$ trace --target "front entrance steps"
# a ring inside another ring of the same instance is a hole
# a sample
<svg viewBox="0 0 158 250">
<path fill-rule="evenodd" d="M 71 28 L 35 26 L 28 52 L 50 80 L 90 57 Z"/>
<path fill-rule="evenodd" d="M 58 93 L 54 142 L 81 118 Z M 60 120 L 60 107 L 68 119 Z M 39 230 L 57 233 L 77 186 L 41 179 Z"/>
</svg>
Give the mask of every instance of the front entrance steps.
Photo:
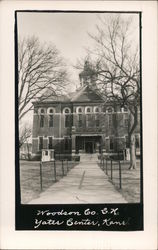
<svg viewBox="0 0 158 250">
<path fill-rule="evenodd" d="M 85 153 L 81 153 L 80 156 L 80 162 L 97 162 L 98 160 L 98 154 L 96 153 L 91 154 Z"/>
</svg>

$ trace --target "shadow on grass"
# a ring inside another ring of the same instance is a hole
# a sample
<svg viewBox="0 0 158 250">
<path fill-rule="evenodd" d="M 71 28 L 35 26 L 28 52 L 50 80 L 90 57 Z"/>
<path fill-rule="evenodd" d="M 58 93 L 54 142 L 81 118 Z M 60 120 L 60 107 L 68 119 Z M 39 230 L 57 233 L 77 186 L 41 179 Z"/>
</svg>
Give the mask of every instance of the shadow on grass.
<svg viewBox="0 0 158 250">
<path fill-rule="evenodd" d="M 54 169 L 54 165 L 53 165 L 49 163 L 43 165 L 42 170 L 42 189 L 41 191 L 40 174 L 40 162 L 30 161 L 20 161 L 20 181 L 21 197 L 21 201 L 22 205 L 27 203 L 33 199 L 38 198 L 41 192 L 45 191 L 47 189 L 52 185 L 58 181 L 63 177 L 63 170 L 64 168 L 64 175 L 66 175 L 71 169 L 75 167 L 78 163 L 74 162 L 68 162 L 68 167 L 66 163 L 63 164 L 63 169 L 62 168 L 62 163 L 59 161 L 56 162 L 56 180 L 55 182 Z"/>
</svg>

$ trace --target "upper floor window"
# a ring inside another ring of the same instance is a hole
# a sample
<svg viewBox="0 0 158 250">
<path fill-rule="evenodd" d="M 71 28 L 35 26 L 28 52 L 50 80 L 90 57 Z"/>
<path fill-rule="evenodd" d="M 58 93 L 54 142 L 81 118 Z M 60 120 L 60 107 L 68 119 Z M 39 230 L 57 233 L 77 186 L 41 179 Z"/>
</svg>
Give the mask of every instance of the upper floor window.
<svg viewBox="0 0 158 250">
<path fill-rule="evenodd" d="M 53 115 L 49 115 L 49 127 L 53 127 L 54 120 L 54 116 Z"/>
<path fill-rule="evenodd" d="M 82 114 L 78 114 L 78 127 L 82 127 Z"/>
<path fill-rule="evenodd" d="M 55 108 L 48 108 L 47 111 L 48 114 L 52 114 L 55 113 Z"/>
<path fill-rule="evenodd" d="M 71 123 L 71 113 L 70 115 L 71 111 L 70 108 L 64 108 L 63 113 L 64 111 L 65 117 L 65 128 L 70 127 Z"/>
<path fill-rule="evenodd" d="M 47 113 L 49 114 L 48 119 L 48 121 L 49 127 L 53 127 L 54 125 L 54 117 L 55 109 L 53 108 L 48 108 Z"/>
<path fill-rule="evenodd" d="M 111 107 L 109 107 L 105 110 L 109 113 L 112 113 L 113 112 L 113 108 Z"/>
<path fill-rule="evenodd" d="M 95 126 L 98 127 L 100 126 L 99 116 L 97 115 L 95 115 Z"/>
<path fill-rule="evenodd" d="M 71 112 L 70 108 L 64 108 L 63 113 L 68 114 L 72 113 Z"/>
<path fill-rule="evenodd" d="M 91 125 L 91 116 L 92 115 L 88 114 L 86 116 L 86 127 L 90 127 Z"/>
<path fill-rule="evenodd" d="M 128 112 L 128 108 L 126 106 L 124 107 L 123 108 L 123 112 Z"/>
<path fill-rule="evenodd" d="M 39 108 L 38 113 L 39 114 L 40 122 L 39 121 L 40 125 L 41 128 L 44 127 L 44 121 L 45 109 L 43 108 Z"/>
<path fill-rule="evenodd" d="M 43 108 L 39 108 L 38 111 L 39 116 L 41 114 L 45 114 L 45 109 Z"/>
<path fill-rule="evenodd" d="M 129 140 L 129 136 L 125 136 L 125 144 L 126 148 L 129 148 L 130 146 Z"/>
<path fill-rule="evenodd" d="M 94 110 L 95 113 L 99 113 L 99 107 L 95 107 Z"/>
<path fill-rule="evenodd" d="M 41 128 L 44 127 L 44 115 L 40 115 L 40 126 Z"/>
<path fill-rule="evenodd" d="M 112 123 L 112 114 L 111 114 L 109 115 L 108 116 L 108 127 L 111 128 L 113 124 Z"/>
<path fill-rule="evenodd" d="M 39 137 L 39 150 L 42 150 L 43 148 L 43 137 Z"/>
<path fill-rule="evenodd" d="M 114 150 L 114 139 L 112 138 L 110 138 L 110 143 L 109 147 L 110 145 L 110 150 Z"/>
<path fill-rule="evenodd" d="M 52 137 L 48 137 L 48 149 L 52 149 L 53 147 L 53 138 Z"/>
<path fill-rule="evenodd" d="M 136 148 L 140 148 L 140 136 L 139 135 L 135 135 L 135 144 Z"/>
<path fill-rule="evenodd" d="M 83 111 L 82 107 L 77 107 L 76 110 L 77 113 L 82 113 Z"/>
<path fill-rule="evenodd" d="M 85 110 L 86 113 L 91 113 L 92 112 L 92 108 L 90 107 L 86 107 Z"/>
<path fill-rule="evenodd" d="M 128 114 L 124 114 L 124 126 L 127 127 L 128 127 L 129 123 Z"/>
</svg>

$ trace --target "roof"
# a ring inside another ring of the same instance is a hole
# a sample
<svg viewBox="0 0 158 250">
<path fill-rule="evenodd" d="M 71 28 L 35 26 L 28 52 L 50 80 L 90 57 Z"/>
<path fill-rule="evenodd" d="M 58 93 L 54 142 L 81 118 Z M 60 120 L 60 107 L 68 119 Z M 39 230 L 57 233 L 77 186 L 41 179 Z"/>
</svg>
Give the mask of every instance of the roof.
<svg viewBox="0 0 158 250">
<path fill-rule="evenodd" d="M 58 96 L 54 96 L 54 94 L 51 95 L 51 92 L 48 90 L 47 90 L 44 95 L 47 97 L 44 100 L 35 102 L 33 103 L 39 103 L 39 102 L 43 103 L 47 103 L 54 102 L 52 103 L 59 102 L 63 103 L 66 102 L 103 102 L 105 101 L 101 95 L 100 95 L 96 89 L 94 90 L 91 86 L 85 85 L 77 90 L 77 91 L 69 93 L 65 95 Z"/>
</svg>

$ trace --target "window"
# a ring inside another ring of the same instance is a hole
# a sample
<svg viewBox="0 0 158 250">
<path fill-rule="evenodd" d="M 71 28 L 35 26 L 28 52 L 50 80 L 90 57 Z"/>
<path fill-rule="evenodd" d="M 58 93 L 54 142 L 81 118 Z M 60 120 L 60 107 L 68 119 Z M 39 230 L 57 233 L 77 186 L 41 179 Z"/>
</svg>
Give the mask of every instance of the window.
<svg viewBox="0 0 158 250">
<path fill-rule="evenodd" d="M 85 110 L 86 113 L 91 113 L 92 112 L 92 108 L 90 107 L 86 107 Z"/>
<path fill-rule="evenodd" d="M 95 107 L 94 110 L 95 113 L 99 113 L 99 108 L 97 107 Z"/>
<path fill-rule="evenodd" d="M 82 113 L 83 112 L 82 107 L 77 107 L 76 110 L 77 113 Z"/>
<path fill-rule="evenodd" d="M 95 117 L 95 126 L 98 127 L 99 127 L 100 124 L 99 117 L 97 114 Z"/>
<path fill-rule="evenodd" d="M 128 114 L 124 114 L 124 126 L 127 127 L 128 127 Z"/>
<path fill-rule="evenodd" d="M 39 137 L 39 150 L 42 150 L 43 148 L 43 137 Z"/>
<path fill-rule="evenodd" d="M 91 116 L 92 115 L 88 114 L 86 116 L 86 127 L 90 127 L 90 124 Z"/>
<path fill-rule="evenodd" d="M 109 114 L 108 117 L 108 125 L 110 129 L 112 126 L 112 114 Z"/>
<path fill-rule="evenodd" d="M 66 114 L 67 114 L 71 113 L 69 108 L 66 108 L 62 111 Z"/>
<path fill-rule="evenodd" d="M 48 149 L 52 149 L 53 147 L 53 138 L 52 137 L 48 137 Z"/>
<path fill-rule="evenodd" d="M 53 115 L 49 115 L 49 127 L 53 127 Z"/>
<path fill-rule="evenodd" d="M 125 142 L 126 148 L 129 148 L 130 147 L 129 138 L 128 136 L 125 136 Z"/>
<path fill-rule="evenodd" d="M 139 135 L 135 135 L 135 146 L 136 148 L 140 148 L 140 139 Z"/>
<path fill-rule="evenodd" d="M 113 150 L 114 148 L 114 142 L 113 138 L 110 138 L 110 150 Z"/>
<path fill-rule="evenodd" d="M 45 110 L 42 108 L 39 109 L 40 121 L 40 126 L 41 128 L 44 127 L 44 116 Z"/>
<path fill-rule="evenodd" d="M 99 127 L 100 124 L 99 119 L 96 119 L 95 121 L 96 127 Z"/>
<path fill-rule="evenodd" d="M 79 114 L 78 117 L 78 127 L 82 127 L 82 114 Z"/>
<path fill-rule="evenodd" d="M 49 113 L 54 113 L 54 111 L 55 110 L 51 109 L 50 108 Z"/>
<path fill-rule="evenodd" d="M 65 128 L 72 126 L 71 125 L 71 116 L 70 112 L 71 114 L 70 108 L 64 108 L 63 112 L 65 115 Z"/>
<path fill-rule="evenodd" d="M 53 126 L 54 121 L 54 117 L 53 113 L 55 113 L 55 109 L 53 108 L 48 108 L 47 112 L 48 114 L 48 125 L 49 127 L 53 127 L 54 125 Z"/>
<path fill-rule="evenodd" d="M 65 138 L 65 150 L 69 150 L 69 139 L 67 138 Z"/>
<path fill-rule="evenodd" d="M 108 113 L 112 113 L 113 112 L 113 108 L 111 107 L 109 107 L 106 109 Z"/>
<path fill-rule="evenodd" d="M 40 115 L 40 126 L 41 128 L 44 127 L 44 115 Z"/>
<path fill-rule="evenodd" d="M 128 112 L 128 108 L 125 106 L 123 109 L 124 112 Z"/>
<path fill-rule="evenodd" d="M 65 115 L 65 128 L 67 128 L 71 126 L 71 115 L 69 114 L 67 115 Z"/>
</svg>

